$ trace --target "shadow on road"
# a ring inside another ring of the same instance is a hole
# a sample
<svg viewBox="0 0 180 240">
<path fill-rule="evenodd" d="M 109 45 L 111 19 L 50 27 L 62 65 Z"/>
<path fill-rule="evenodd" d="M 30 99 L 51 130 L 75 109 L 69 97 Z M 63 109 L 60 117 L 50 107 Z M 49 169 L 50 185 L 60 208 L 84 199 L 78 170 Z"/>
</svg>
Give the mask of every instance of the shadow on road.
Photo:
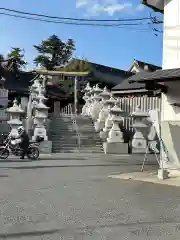
<svg viewBox="0 0 180 240">
<path fill-rule="evenodd" d="M 95 231 L 95 230 L 109 228 L 125 227 L 129 228 L 130 227 L 135 228 L 130 230 L 130 231 L 134 236 L 138 236 L 139 232 L 142 228 L 151 226 L 152 227 L 156 225 L 173 224 L 177 224 L 176 231 L 180 231 L 180 227 L 179 226 L 180 222 L 175 221 L 171 220 L 167 220 L 165 221 L 159 221 L 147 222 L 127 223 L 107 224 L 102 225 L 97 223 L 96 225 L 88 226 L 83 228 L 81 227 L 77 227 L 75 228 L 71 227 L 60 229 L 56 229 L 42 230 L 36 231 L 38 230 L 24 232 L 10 233 L 0 233 L 0 239 L 7 239 L 12 238 L 10 239 L 16 238 L 41 236 L 48 235 L 57 234 L 57 233 L 65 235 L 70 234 L 77 237 L 84 236 L 92 236 Z M 78 237 L 77 240 L 79 240 Z"/>
</svg>

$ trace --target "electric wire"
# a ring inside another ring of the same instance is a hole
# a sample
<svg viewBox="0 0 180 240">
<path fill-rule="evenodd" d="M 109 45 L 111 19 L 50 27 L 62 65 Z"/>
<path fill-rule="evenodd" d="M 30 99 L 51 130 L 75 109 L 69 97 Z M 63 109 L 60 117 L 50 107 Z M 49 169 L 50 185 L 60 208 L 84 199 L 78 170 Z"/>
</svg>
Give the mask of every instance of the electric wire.
<svg viewBox="0 0 180 240">
<path fill-rule="evenodd" d="M 45 22 L 50 23 L 60 24 L 75 25 L 83 26 L 106 27 L 112 27 L 129 26 L 141 26 L 150 25 L 154 25 L 154 23 L 145 23 L 147 24 L 141 23 L 128 23 L 112 24 L 105 24 L 89 23 L 79 22 L 63 21 L 57 21 L 44 19 L 31 17 L 24 16 L 13 14 L 6 13 L 2 12 L 0 12 L 0 15 L 3 15 L 18 18 L 30 20 Z"/>
<path fill-rule="evenodd" d="M 78 21 L 95 22 L 113 22 L 130 21 L 135 21 L 150 20 L 154 18 L 152 16 L 148 17 L 138 18 L 120 19 L 93 19 L 79 18 L 63 17 L 52 16 L 48 15 L 33 13 L 21 11 L 7 8 L 4 8 L 0 7 L 0 10 L 3 10 L 8 12 L 12 12 L 25 15 L 29 15 L 34 16 L 47 18 L 54 19 L 65 20 Z"/>
</svg>

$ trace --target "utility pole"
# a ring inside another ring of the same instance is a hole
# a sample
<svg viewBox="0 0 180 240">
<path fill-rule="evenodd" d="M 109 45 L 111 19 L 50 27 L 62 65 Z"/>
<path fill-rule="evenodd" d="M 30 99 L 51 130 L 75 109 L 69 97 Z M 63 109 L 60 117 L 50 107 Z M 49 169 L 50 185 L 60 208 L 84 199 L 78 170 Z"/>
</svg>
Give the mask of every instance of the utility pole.
<svg viewBox="0 0 180 240">
<path fill-rule="evenodd" d="M 74 83 L 74 113 L 77 114 L 77 106 L 78 102 L 77 95 L 77 85 L 78 83 L 77 76 L 75 76 Z"/>
</svg>

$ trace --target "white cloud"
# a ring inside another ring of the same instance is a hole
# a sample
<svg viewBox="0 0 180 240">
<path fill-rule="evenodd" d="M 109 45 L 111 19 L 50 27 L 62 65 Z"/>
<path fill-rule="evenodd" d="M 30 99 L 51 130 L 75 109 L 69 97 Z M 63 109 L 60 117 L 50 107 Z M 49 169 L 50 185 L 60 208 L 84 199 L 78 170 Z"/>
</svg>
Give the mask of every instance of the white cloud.
<svg viewBox="0 0 180 240">
<path fill-rule="evenodd" d="M 76 3 L 76 8 L 79 8 L 84 6 L 88 4 L 88 0 L 77 0 Z"/>
<path fill-rule="evenodd" d="M 84 8 L 87 15 L 91 16 L 95 16 L 99 15 L 103 13 L 107 13 L 109 16 L 113 16 L 116 13 L 124 11 L 132 10 L 132 8 L 134 9 L 133 5 L 129 2 L 123 3 L 122 1 L 118 0 L 76 0 L 76 8 Z M 140 3 L 135 9 L 136 11 L 140 11 L 143 9 Z"/>
<path fill-rule="evenodd" d="M 97 3 L 93 5 L 92 8 L 89 9 L 89 13 L 91 13 L 93 15 L 98 15 L 103 12 L 109 14 L 107 15 L 113 16 L 115 13 L 120 12 L 127 9 L 133 5 L 126 3 L 128 4 L 113 3 L 115 4 L 101 4 Z"/>
</svg>

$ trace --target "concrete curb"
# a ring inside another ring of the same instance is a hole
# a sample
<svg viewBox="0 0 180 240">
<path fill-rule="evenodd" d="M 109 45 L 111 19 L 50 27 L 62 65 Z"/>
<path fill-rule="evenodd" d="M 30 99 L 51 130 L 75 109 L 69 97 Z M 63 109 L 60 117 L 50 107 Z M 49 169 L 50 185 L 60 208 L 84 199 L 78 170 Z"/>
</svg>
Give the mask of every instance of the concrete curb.
<svg viewBox="0 0 180 240">
<path fill-rule="evenodd" d="M 157 176 L 157 172 L 147 171 L 143 172 L 135 172 L 122 174 L 116 175 L 110 175 L 108 176 L 109 178 L 125 180 L 131 180 L 145 182 L 157 184 L 173 186 L 180 187 L 180 177 L 177 173 L 177 175 L 170 175 L 170 177 L 168 179 L 164 180 L 159 180 Z"/>
</svg>

